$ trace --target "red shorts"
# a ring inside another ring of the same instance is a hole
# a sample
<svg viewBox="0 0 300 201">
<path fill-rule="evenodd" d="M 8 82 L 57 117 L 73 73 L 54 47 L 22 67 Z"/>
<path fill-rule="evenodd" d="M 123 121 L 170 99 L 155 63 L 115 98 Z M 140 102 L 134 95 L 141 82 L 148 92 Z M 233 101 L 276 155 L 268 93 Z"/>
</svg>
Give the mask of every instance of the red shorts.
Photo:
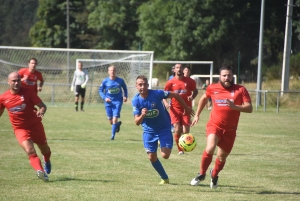
<svg viewBox="0 0 300 201">
<path fill-rule="evenodd" d="M 220 128 L 212 124 L 207 124 L 206 131 L 206 136 L 210 135 L 211 134 L 216 134 L 218 138 L 219 142 L 218 142 L 217 146 L 223 149 L 225 152 L 230 153 L 233 147 L 235 141 L 236 135 L 236 130 L 228 130 Z"/>
<path fill-rule="evenodd" d="M 170 110 L 171 124 L 177 123 L 181 123 L 179 124 L 186 126 L 190 126 L 191 122 L 190 117 L 190 115 L 188 115 L 184 114 L 184 110 L 182 110 L 175 108 L 171 107 Z"/>
<path fill-rule="evenodd" d="M 22 129 L 14 129 L 14 132 L 17 139 L 20 145 L 21 145 L 22 142 L 26 140 L 32 140 L 34 143 L 42 145 L 47 144 L 47 141 L 43 125 L 41 122 L 38 122 L 38 123 L 31 125 L 30 128 Z"/>
</svg>

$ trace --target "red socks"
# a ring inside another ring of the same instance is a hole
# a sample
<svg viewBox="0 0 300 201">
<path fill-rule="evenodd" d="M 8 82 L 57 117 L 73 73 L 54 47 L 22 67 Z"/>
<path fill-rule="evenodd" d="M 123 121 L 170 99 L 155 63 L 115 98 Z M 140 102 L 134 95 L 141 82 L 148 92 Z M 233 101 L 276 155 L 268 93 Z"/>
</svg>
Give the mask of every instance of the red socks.
<svg viewBox="0 0 300 201">
<path fill-rule="evenodd" d="M 36 155 L 38 154 L 33 154 L 29 156 L 28 156 L 30 163 L 34 170 L 35 168 L 36 172 L 38 170 L 42 170 L 43 172 L 43 169 L 41 165 L 41 162 L 38 156 Z"/>
<path fill-rule="evenodd" d="M 212 161 L 213 155 L 211 154 L 209 154 L 204 150 L 202 157 L 202 159 L 200 167 L 200 174 L 202 175 L 206 175 L 206 172 L 209 166 Z"/>
<path fill-rule="evenodd" d="M 218 176 L 219 173 L 223 168 L 225 164 L 225 162 L 223 163 L 217 158 L 215 162 L 215 165 L 212 173 L 212 177 L 215 178 L 217 176 Z"/>
</svg>

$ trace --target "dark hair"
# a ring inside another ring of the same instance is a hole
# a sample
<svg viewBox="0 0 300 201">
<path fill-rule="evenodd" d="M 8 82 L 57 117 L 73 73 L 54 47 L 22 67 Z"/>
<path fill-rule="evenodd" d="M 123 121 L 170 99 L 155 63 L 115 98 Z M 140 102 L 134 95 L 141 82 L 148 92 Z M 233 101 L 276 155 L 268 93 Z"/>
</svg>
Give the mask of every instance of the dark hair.
<svg viewBox="0 0 300 201">
<path fill-rule="evenodd" d="M 188 66 L 184 66 L 183 70 L 184 69 L 186 68 L 190 70 L 192 69 Z"/>
<path fill-rule="evenodd" d="M 29 59 L 28 62 L 29 64 L 31 60 L 33 60 L 37 63 L 38 63 L 37 59 L 33 57 Z"/>
<path fill-rule="evenodd" d="M 221 73 L 222 70 L 231 70 L 233 73 L 233 68 L 230 66 L 225 65 L 223 66 L 219 69 L 219 73 Z"/>
<path fill-rule="evenodd" d="M 148 83 L 148 81 L 147 77 L 143 75 L 139 75 L 136 79 L 136 80 L 141 79 Z"/>
</svg>

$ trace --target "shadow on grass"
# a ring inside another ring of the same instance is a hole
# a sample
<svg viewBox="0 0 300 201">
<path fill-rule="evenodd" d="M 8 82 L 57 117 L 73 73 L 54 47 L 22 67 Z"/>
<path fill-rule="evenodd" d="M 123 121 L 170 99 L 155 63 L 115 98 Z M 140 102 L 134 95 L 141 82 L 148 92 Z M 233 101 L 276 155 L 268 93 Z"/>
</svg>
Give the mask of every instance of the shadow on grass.
<svg viewBox="0 0 300 201">
<path fill-rule="evenodd" d="M 109 180 L 93 179 L 89 179 L 73 178 L 67 177 L 63 177 L 61 178 L 57 178 L 53 180 L 50 180 L 50 182 L 58 182 L 73 181 L 80 181 L 95 182 L 100 182 L 104 183 L 113 182 L 117 182 L 114 180 Z"/>
<path fill-rule="evenodd" d="M 259 194 L 285 194 L 296 195 L 300 195 L 300 192 L 283 192 L 269 191 L 263 191 L 258 193 Z"/>
</svg>

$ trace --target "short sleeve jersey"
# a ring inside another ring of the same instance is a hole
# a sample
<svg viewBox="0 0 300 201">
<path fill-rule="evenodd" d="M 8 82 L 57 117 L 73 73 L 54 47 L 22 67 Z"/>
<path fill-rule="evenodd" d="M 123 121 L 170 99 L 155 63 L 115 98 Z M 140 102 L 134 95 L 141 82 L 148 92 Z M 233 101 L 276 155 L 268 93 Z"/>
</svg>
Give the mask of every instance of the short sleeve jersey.
<svg viewBox="0 0 300 201">
<path fill-rule="evenodd" d="M 24 81 L 22 81 L 22 87 L 25 88 L 29 88 L 34 92 L 37 94 L 38 93 L 37 88 L 37 81 L 39 81 L 43 82 L 43 78 L 42 73 L 38 72 L 40 71 L 36 71 L 33 73 L 29 72 L 29 68 L 23 68 L 19 70 L 18 73 L 22 79 L 24 76 L 28 76 L 28 78 Z"/>
<path fill-rule="evenodd" d="M 190 78 L 186 77 L 184 77 L 180 80 L 175 77 L 174 78 L 168 81 L 167 82 L 165 86 L 164 90 L 178 93 L 183 99 L 187 105 L 191 105 L 190 101 L 188 101 L 187 97 L 191 95 L 192 91 L 194 91 L 196 88 L 196 84 L 194 80 Z M 174 98 L 172 98 L 171 101 L 171 106 L 175 108 L 178 108 L 183 109 L 179 102 Z"/>
<path fill-rule="evenodd" d="M 72 86 L 76 85 L 80 85 L 84 84 L 86 85 L 89 79 L 88 72 L 87 70 L 75 70 L 74 73 L 72 84 Z"/>
<path fill-rule="evenodd" d="M 141 112 L 144 107 L 148 110 L 146 115 L 143 120 L 142 125 L 144 132 L 151 133 L 157 133 L 165 130 L 169 132 L 171 125 L 170 116 L 163 103 L 162 100 L 168 98 L 169 94 L 169 92 L 168 91 L 158 90 L 150 90 L 149 88 L 149 93 L 147 97 L 145 98 L 142 97 L 138 94 L 135 95 L 132 100 L 133 111 L 133 115 L 141 115 Z"/>
<path fill-rule="evenodd" d="M 38 122 L 41 122 L 41 118 L 36 116 L 36 112 L 34 112 L 34 106 L 42 102 L 40 98 L 33 92 L 29 89 L 24 88 L 20 88 L 20 89 L 19 93 L 15 94 L 11 94 L 9 90 L 4 93 L 0 96 L 0 108 L 6 108 L 8 112 L 13 129 L 24 129 L 29 128 L 34 124 Z"/>
<path fill-rule="evenodd" d="M 123 94 L 122 90 L 123 88 L 125 98 L 126 97 L 128 97 L 128 94 L 127 87 L 123 79 L 118 77 L 117 76 L 115 80 L 111 80 L 109 77 L 105 78 L 100 86 L 99 90 L 99 94 L 104 101 L 106 97 L 113 101 L 123 101 Z"/>
<path fill-rule="evenodd" d="M 207 87 L 206 92 L 207 97 L 212 99 L 213 106 L 213 110 L 211 112 L 209 122 L 219 127 L 224 129 L 235 130 L 237 129 L 240 113 L 239 111 L 230 109 L 226 103 L 226 99 L 233 101 L 235 105 L 241 105 L 246 102 L 251 102 L 250 96 L 246 88 L 240 85 L 233 84 L 230 88 L 225 88 L 219 83 L 215 84 L 212 84 Z"/>
</svg>

